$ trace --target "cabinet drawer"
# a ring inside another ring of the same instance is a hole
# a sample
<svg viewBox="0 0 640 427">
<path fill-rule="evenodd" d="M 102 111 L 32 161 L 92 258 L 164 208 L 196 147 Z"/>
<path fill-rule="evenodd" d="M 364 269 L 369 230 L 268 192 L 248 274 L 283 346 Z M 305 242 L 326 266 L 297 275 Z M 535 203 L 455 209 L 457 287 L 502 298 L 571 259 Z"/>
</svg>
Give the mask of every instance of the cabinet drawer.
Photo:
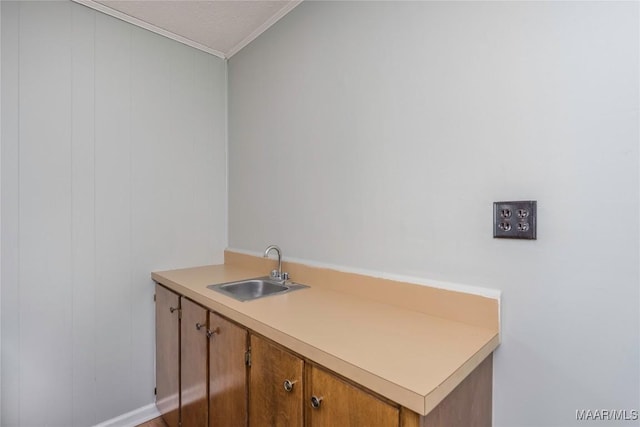
<svg viewBox="0 0 640 427">
<path fill-rule="evenodd" d="M 325 370 L 313 365 L 307 365 L 307 389 L 305 401 L 307 408 L 307 427 L 331 427 L 335 426 L 348 427 L 399 427 L 399 411 L 398 407 L 388 404 L 375 396 L 341 379 Z"/>
</svg>

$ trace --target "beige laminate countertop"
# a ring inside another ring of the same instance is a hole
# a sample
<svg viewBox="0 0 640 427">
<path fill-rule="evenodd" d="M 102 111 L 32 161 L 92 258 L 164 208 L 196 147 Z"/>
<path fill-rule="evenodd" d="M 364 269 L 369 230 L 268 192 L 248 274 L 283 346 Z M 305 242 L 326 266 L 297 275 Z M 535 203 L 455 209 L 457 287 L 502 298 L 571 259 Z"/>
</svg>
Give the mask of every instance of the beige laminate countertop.
<svg viewBox="0 0 640 427">
<path fill-rule="evenodd" d="M 426 415 L 487 356 L 499 345 L 498 332 L 491 328 L 476 326 L 357 296 L 319 285 L 281 295 L 245 302 L 241 302 L 209 289 L 208 285 L 255 277 L 264 276 L 265 270 L 225 264 L 152 273 L 152 278 L 157 282 L 259 333 L 385 397 L 422 415 Z"/>
</svg>

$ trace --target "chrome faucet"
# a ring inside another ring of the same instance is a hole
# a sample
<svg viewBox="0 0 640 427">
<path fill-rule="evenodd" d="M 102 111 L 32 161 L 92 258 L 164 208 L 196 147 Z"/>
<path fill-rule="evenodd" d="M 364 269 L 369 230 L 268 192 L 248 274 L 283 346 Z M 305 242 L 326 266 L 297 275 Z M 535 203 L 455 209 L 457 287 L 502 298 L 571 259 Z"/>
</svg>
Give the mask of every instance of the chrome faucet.
<svg viewBox="0 0 640 427">
<path fill-rule="evenodd" d="M 280 248 L 276 245 L 269 245 L 265 250 L 264 254 L 264 258 L 268 258 L 269 253 L 273 250 L 277 251 L 278 261 L 278 268 L 271 271 L 271 277 L 275 279 L 282 280 L 288 280 L 289 276 L 287 272 L 283 273 L 282 270 L 282 252 Z"/>
</svg>

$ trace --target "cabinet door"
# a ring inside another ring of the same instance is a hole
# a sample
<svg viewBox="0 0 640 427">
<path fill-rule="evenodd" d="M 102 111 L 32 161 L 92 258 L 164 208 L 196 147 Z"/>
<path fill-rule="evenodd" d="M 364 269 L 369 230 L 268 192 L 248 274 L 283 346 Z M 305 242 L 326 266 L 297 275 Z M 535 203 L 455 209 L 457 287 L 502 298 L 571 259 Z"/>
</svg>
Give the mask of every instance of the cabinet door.
<svg viewBox="0 0 640 427">
<path fill-rule="evenodd" d="M 250 339 L 251 353 L 250 381 L 249 396 L 249 426 L 254 427 L 301 427 L 303 423 L 303 361 L 284 349 L 271 343 L 266 340 L 252 334 Z M 286 380 L 291 387 L 284 388 Z"/>
<path fill-rule="evenodd" d="M 156 363 L 156 405 L 164 420 L 169 427 L 178 427 L 179 423 L 179 353 L 180 349 L 179 334 L 179 309 L 180 297 L 168 289 L 156 284 Z"/>
<path fill-rule="evenodd" d="M 245 356 L 247 348 L 247 330 L 210 311 L 209 314 L 209 328 L 211 332 L 209 343 L 209 427 L 247 427 L 247 367 L 245 361 Z"/>
<path fill-rule="evenodd" d="M 208 421 L 207 392 L 207 316 L 208 310 L 193 302 L 183 297 L 181 302 L 182 306 L 181 338 L 181 424 L 185 427 L 205 427 Z"/>
<path fill-rule="evenodd" d="M 399 427 L 399 409 L 356 387 L 328 372 L 315 366 L 307 365 L 307 392 L 305 403 L 308 407 L 307 414 L 307 426 L 312 427 L 359 427 L 363 426 L 372 427 Z"/>
</svg>

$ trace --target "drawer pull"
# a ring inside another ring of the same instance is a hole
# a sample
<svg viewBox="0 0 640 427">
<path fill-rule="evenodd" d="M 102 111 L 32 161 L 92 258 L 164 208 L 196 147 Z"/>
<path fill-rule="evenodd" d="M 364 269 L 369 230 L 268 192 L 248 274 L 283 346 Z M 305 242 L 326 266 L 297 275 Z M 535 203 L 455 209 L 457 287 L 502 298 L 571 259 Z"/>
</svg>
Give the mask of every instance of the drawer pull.
<svg viewBox="0 0 640 427">
<path fill-rule="evenodd" d="M 312 396 L 311 399 L 311 404 L 312 408 L 316 409 L 320 408 L 321 402 L 324 399 L 321 397 Z"/>
<path fill-rule="evenodd" d="M 295 381 L 291 381 L 287 379 L 287 380 L 284 381 L 283 386 L 285 391 L 287 392 L 291 392 L 293 390 L 294 384 L 297 382 Z"/>
<path fill-rule="evenodd" d="M 200 329 L 206 326 L 206 324 L 202 324 L 198 322 L 198 323 L 195 324 L 197 330 L 202 330 Z"/>
</svg>

